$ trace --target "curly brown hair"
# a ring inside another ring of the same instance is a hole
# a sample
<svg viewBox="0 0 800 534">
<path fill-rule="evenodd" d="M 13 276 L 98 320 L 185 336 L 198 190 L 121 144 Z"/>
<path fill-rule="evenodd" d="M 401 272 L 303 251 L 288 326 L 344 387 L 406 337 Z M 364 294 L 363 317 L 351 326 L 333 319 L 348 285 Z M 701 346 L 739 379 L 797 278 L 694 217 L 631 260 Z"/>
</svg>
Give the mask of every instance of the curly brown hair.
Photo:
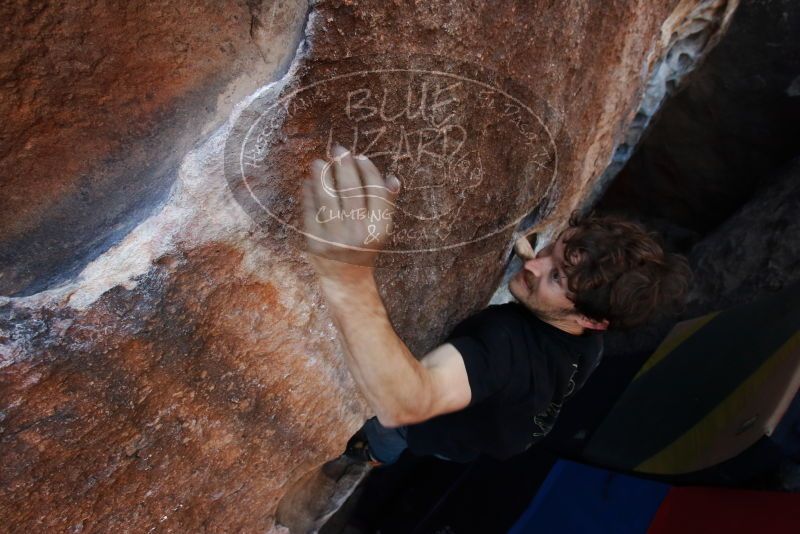
<svg viewBox="0 0 800 534">
<path fill-rule="evenodd" d="M 639 224 L 614 216 L 581 216 L 576 212 L 571 216 L 564 240 L 565 270 L 572 299 L 578 312 L 596 321 L 608 320 L 610 329 L 627 329 L 644 324 L 663 315 L 680 312 L 685 302 L 692 276 L 687 260 L 681 255 L 665 252 L 659 238 Z"/>
</svg>

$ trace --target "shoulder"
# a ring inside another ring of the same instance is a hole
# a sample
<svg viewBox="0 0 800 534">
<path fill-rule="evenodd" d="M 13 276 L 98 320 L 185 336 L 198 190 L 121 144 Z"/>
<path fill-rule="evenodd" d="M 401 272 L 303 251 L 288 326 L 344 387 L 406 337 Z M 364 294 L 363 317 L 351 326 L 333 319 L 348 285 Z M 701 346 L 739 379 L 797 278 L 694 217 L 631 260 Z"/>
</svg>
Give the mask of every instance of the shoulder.
<svg viewBox="0 0 800 534">
<path fill-rule="evenodd" d="M 524 344 L 524 338 L 528 336 L 524 331 L 529 328 L 524 317 L 520 315 L 520 311 L 509 304 L 492 305 L 470 316 L 458 324 L 447 338 L 448 341 L 456 340 L 455 344 L 460 351 L 467 343 L 480 345 L 482 349 L 489 349 L 493 352 L 510 352 Z"/>
<path fill-rule="evenodd" d="M 508 302 L 501 304 L 496 304 L 488 306 L 479 312 L 488 317 L 513 317 L 517 318 L 530 316 L 535 317 L 533 313 L 517 302 Z"/>
<path fill-rule="evenodd" d="M 459 330 L 463 332 L 474 332 L 476 328 L 480 329 L 488 327 L 494 327 L 506 330 L 510 330 L 527 327 L 529 319 L 534 317 L 532 313 L 528 311 L 521 305 L 514 303 L 504 303 L 506 304 L 491 305 L 477 312 L 463 320 L 458 324 L 454 330 Z"/>
</svg>

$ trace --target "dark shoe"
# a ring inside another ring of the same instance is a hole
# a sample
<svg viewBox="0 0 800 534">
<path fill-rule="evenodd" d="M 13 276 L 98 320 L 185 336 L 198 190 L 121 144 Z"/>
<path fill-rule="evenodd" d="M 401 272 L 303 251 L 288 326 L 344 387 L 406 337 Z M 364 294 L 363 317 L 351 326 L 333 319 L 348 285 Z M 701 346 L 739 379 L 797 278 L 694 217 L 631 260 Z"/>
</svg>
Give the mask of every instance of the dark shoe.
<svg viewBox="0 0 800 534">
<path fill-rule="evenodd" d="M 353 460 L 370 464 L 370 465 L 375 466 L 381 465 L 381 462 L 372 457 L 369 448 L 369 444 L 363 428 L 350 438 L 345 449 L 344 456 Z"/>
</svg>

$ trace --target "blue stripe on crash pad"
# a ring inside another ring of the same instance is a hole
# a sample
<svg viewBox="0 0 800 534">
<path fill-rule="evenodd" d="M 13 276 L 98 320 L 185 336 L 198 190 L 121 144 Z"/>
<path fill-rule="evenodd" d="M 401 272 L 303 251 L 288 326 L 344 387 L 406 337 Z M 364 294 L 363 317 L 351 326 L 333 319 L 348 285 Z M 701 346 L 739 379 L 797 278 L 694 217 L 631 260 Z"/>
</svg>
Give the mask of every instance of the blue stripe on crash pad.
<svg viewBox="0 0 800 534">
<path fill-rule="evenodd" d="M 548 533 L 571 534 L 645 534 L 657 510 L 670 489 L 669 485 L 619 474 L 560 459 L 553 467 L 531 503 L 508 534 Z"/>
</svg>

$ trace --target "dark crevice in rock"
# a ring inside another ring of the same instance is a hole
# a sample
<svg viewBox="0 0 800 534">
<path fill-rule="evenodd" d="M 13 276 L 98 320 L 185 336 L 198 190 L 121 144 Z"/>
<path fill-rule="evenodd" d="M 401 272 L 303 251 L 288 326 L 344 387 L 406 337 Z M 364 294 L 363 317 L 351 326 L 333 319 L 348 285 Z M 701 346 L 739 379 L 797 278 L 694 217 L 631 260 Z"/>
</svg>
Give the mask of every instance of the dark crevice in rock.
<svg viewBox="0 0 800 534">
<path fill-rule="evenodd" d="M 729 0 L 709 0 L 692 8 L 677 25 L 676 30 L 671 34 L 667 52 L 664 58 L 653 66 L 650 77 L 643 91 L 641 105 L 628 129 L 614 151 L 608 166 L 597 182 L 592 194 L 586 198 L 584 206 L 589 207 L 594 205 L 619 173 L 626 165 L 651 124 L 663 110 L 666 102 L 689 81 L 697 68 L 701 66 L 709 52 L 716 45 L 726 32 L 738 2 Z"/>
<path fill-rule="evenodd" d="M 790 96 L 788 89 L 800 68 L 800 11 L 793 3 L 751 0 L 742 3 L 725 38 L 709 55 L 703 67 L 697 71 L 686 88 L 665 104 L 657 121 L 625 168 L 615 180 L 597 207 L 605 211 L 623 211 L 647 220 L 660 221 L 680 232 L 695 234 L 695 241 L 706 235 L 733 214 L 774 177 L 777 171 L 800 152 L 800 99 Z M 687 253 L 693 243 L 686 243 L 681 247 Z"/>
</svg>

